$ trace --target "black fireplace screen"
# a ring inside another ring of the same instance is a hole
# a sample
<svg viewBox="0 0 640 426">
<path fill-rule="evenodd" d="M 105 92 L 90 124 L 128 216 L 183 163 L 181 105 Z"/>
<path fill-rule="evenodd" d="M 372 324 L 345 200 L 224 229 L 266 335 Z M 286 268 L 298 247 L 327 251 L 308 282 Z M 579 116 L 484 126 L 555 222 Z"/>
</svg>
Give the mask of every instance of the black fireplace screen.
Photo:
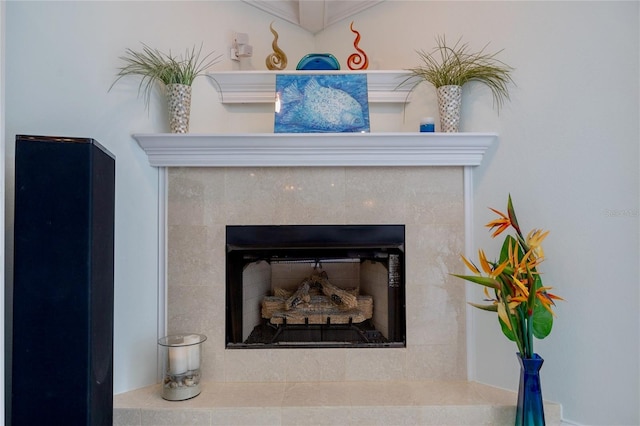
<svg viewBox="0 0 640 426">
<path fill-rule="evenodd" d="M 226 226 L 226 348 L 340 347 L 404 347 L 406 343 L 405 294 L 405 225 L 293 225 L 263 226 Z"/>
</svg>

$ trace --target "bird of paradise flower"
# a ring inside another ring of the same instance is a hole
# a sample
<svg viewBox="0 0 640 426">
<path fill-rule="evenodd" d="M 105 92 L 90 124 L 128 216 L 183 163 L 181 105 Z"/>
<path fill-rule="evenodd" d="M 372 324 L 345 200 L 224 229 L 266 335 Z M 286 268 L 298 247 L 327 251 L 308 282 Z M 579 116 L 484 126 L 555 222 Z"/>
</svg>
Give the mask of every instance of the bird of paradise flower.
<svg viewBox="0 0 640 426">
<path fill-rule="evenodd" d="M 487 311 L 497 312 L 501 328 L 506 337 L 515 342 L 523 358 L 531 358 L 533 354 L 533 337 L 544 339 L 551 331 L 555 314 L 553 310 L 555 300 L 564 300 L 548 291 L 552 288 L 543 286 L 538 267 L 545 257 L 541 244 L 550 231 L 534 229 L 524 236 L 518 223 L 512 201 L 509 194 L 506 214 L 491 208 L 491 210 L 499 216 L 485 225 L 493 232 L 491 236 L 495 238 L 511 227 L 515 232 L 515 237 L 511 235 L 506 236 L 497 262 L 488 261 L 484 250 L 479 250 L 479 267 L 462 255 L 463 262 L 475 275 L 453 275 L 468 281 L 484 286 L 485 301 L 492 304 L 469 304 L 475 307 Z M 493 289 L 493 295 L 489 294 Z"/>
</svg>

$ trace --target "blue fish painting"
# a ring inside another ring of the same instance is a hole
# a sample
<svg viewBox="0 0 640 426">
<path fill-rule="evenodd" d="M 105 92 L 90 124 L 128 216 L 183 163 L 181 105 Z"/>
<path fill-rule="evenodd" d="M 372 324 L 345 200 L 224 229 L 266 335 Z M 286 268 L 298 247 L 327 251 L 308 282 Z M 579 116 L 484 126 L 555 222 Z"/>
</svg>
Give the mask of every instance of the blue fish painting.
<svg viewBox="0 0 640 426">
<path fill-rule="evenodd" d="M 276 107 L 274 133 L 355 132 L 370 132 L 368 101 L 368 95 L 366 74 L 325 74 L 297 75 L 280 74 L 276 76 Z"/>
</svg>

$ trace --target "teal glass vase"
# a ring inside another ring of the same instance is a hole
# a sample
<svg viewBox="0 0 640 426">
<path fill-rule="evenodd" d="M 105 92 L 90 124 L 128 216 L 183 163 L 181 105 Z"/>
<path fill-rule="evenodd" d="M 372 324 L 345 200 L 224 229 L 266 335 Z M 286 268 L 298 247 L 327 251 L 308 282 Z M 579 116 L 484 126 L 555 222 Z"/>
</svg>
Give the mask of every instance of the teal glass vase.
<svg viewBox="0 0 640 426">
<path fill-rule="evenodd" d="M 519 386 L 515 426 L 544 426 L 545 422 L 544 411 L 539 371 L 544 361 L 538 354 L 533 354 L 531 358 L 524 358 L 518 353 L 518 357 L 521 367 L 521 372 Z"/>
</svg>

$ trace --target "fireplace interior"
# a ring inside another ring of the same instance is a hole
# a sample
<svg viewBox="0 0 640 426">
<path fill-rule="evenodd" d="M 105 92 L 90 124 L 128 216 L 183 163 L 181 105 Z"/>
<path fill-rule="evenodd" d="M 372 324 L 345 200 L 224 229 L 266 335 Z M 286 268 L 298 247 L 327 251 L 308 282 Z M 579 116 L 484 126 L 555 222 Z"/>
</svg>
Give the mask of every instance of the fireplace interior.
<svg viewBox="0 0 640 426">
<path fill-rule="evenodd" d="M 405 225 L 261 225 L 257 226 L 226 226 L 226 348 L 355 347 L 406 347 L 405 284 Z"/>
</svg>

